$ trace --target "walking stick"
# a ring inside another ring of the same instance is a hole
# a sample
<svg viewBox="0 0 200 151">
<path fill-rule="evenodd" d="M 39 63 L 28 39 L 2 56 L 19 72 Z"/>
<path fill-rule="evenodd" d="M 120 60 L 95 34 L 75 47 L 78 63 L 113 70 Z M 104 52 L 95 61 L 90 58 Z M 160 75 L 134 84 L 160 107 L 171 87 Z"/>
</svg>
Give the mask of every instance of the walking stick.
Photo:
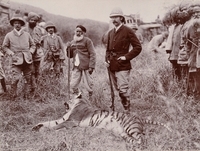
<svg viewBox="0 0 200 151">
<path fill-rule="evenodd" d="M 110 69 L 108 66 L 107 68 L 109 79 L 110 84 L 111 96 L 111 102 L 112 100 L 111 104 L 112 103 L 110 107 L 114 112 L 114 99 L 115 95 L 114 97 L 114 91 L 111 77 Z"/>
<path fill-rule="evenodd" d="M 188 97 L 189 95 L 190 91 L 189 93 L 190 89 L 190 72 L 188 70 L 187 77 L 186 89 L 186 93 Z"/>
<path fill-rule="evenodd" d="M 68 61 L 68 102 L 70 99 L 70 47 L 67 47 L 67 51 Z"/>
</svg>

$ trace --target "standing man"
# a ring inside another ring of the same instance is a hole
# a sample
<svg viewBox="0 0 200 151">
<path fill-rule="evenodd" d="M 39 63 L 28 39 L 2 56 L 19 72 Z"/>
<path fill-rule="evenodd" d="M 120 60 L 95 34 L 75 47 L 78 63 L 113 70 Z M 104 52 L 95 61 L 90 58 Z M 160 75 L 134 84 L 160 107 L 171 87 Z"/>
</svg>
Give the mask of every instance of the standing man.
<svg viewBox="0 0 200 151">
<path fill-rule="evenodd" d="M 65 58 L 66 54 L 64 50 L 63 42 L 60 36 L 57 35 L 56 32 L 57 31 L 55 25 L 51 22 L 47 22 L 45 28 L 47 32 L 47 35 L 43 36 L 42 39 L 43 43 L 43 47 L 45 51 L 45 56 L 44 61 L 48 62 L 47 63 L 47 70 L 51 72 L 55 73 L 56 77 L 59 78 L 62 71 L 61 66 L 62 63 Z"/>
<path fill-rule="evenodd" d="M 17 14 L 15 16 L 11 18 L 10 23 L 14 28 L 11 32 L 7 33 L 3 42 L 3 51 L 12 57 L 12 68 L 11 66 L 12 74 L 11 93 L 11 94 L 14 99 L 17 95 L 17 85 L 21 76 L 22 72 L 26 80 L 25 91 L 25 97 L 29 97 L 31 92 L 31 87 L 32 80 L 31 76 L 32 72 L 32 62 L 33 62 L 32 58 L 32 54 L 34 54 L 35 50 L 35 45 L 29 33 L 25 32 L 22 28 L 25 24 L 25 22 L 22 17 Z"/>
<path fill-rule="evenodd" d="M 33 86 L 32 90 L 34 91 L 36 84 L 37 83 L 40 71 L 40 63 L 44 55 L 43 51 L 41 47 L 41 38 L 43 35 L 41 27 L 37 26 L 37 23 L 39 19 L 39 15 L 33 12 L 29 12 L 28 15 L 27 20 L 28 22 L 25 28 L 25 32 L 26 30 L 31 36 L 35 43 L 36 47 L 35 51 L 33 55 L 33 67 L 32 74 Z"/>
<path fill-rule="evenodd" d="M 140 43 L 134 32 L 128 27 L 124 26 L 123 24 L 125 20 L 122 10 L 120 8 L 117 8 L 113 9 L 110 15 L 110 17 L 115 27 L 108 33 L 108 43 L 106 53 L 106 66 L 110 69 L 111 73 L 111 77 L 113 81 L 115 88 L 118 89 L 121 100 L 123 106 L 126 111 L 130 111 L 130 104 L 129 83 L 129 79 L 130 75 L 131 63 L 130 61 L 137 56 L 141 52 L 142 48 Z M 132 49 L 130 51 L 129 48 L 130 45 L 132 45 Z"/>
<path fill-rule="evenodd" d="M 0 90 L 0 96 L 3 94 L 7 91 L 6 87 L 5 78 L 5 74 L 4 70 L 2 66 L 3 56 L 4 56 L 2 52 L 1 51 L 1 45 L 0 48 L 0 85 L 1 83 Z"/>
<path fill-rule="evenodd" d="M 143 37 L 141 33 L 137 32 L 138 28 L 138 26 L 135 22 L 134 24 L 130 24 L 128 25 L 133 31 L 136 35 L 140 43 L 143 44 Z"/>
<path fill-rule="evenodd" d="M 88 37 L 85 37 L 86 29 L 84 26 L 80 25 L 78 25 L 77 27 L 76 25 L 75 34 L 73 40 L 70 42 L 69 47 L 71 56 L 69 57 L 73 57 L 73 65 L 72 76 L 70 84 L 72 93 L 78 93 L 78 87 L 82 78 L 84 78 L 83 79 L 85 86 L 85 87 L 89 93 L 89 96 L 91 96 L 93 92 L 92 89 L 92 82 L 91 75 L 93 72 L 95 68 L 96 60 L 96 55 L 93 43 Z"/>
</svg>

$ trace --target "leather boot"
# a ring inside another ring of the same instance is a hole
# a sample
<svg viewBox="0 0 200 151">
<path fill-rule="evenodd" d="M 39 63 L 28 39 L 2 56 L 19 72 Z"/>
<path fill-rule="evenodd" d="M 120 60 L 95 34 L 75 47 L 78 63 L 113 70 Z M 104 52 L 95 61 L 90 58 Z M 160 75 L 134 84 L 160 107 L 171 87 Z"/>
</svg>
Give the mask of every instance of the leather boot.
<svg viewBox="0 0 200 151">
<path fill-rule="evenodd" d="M 33 88 L 32 83 L 32 76 L 30 75 L 26 75 L 28 76 L 25 76 L 26 81 L 25 86 L 25 91 L 24 98 L 26 99 L 30 99 L 31 98 L 32 90 L 32 86 Z"/>
<path fill-rule="evenodd" d="M 128 97 L 124 96 L 124 94 L 123 93 L 119 93 L 119 95 L 121 99 L 122 104 L 125 110 L 125 111 L 130 112 L 130 101 Z"/>
<path fill-rule="evenodd" d="M 17 87 L 18 81 L 14 81 L 13 83 L 12 81 L 10 94 L 13 99 L 15 99 L 17 96 Z"/>
</svg>

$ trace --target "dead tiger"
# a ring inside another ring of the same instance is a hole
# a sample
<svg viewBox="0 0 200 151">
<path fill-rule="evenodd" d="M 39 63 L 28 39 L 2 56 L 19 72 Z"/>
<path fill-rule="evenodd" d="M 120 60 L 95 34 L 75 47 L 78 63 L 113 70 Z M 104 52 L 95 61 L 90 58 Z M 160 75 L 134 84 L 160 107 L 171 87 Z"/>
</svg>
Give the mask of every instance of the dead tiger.
<svg viewBox="0 0 200 151">
<path fill-rule="evenodd" d="M 144 120 L 126 113 L 122 113 L 97 109 L 92 106 L 91 106 L 83 99 L 81 99 L 81 95 L 78 95 L 77 97 L 72 100 L 71 99 L 71 103 L 65 103 L 67 110 L 68 110 L 66 114 L 61 118 L 57 120 L 49 121 L 41 123 L 39 123 L 35 126 L 34 126 L 32 130 L 37 131 L 41 128 L 44 127 L 52 129 L 59 129 L 64 127 L 68 129 L 74 127 L 78 126 L 81 127 L 90 127 L 106 129 L 106 130 L 111 131 L 116 135 L 118 135 L 125 139 L 126 142 L 141 144 L 143 139 L 144 134 L 143 131 L 144 124 L 151 124 L 164 126 L 166 128 L 171 132 L 170 128 L 166 125 L 162 123 L 148 120 Z"/>
</svg>

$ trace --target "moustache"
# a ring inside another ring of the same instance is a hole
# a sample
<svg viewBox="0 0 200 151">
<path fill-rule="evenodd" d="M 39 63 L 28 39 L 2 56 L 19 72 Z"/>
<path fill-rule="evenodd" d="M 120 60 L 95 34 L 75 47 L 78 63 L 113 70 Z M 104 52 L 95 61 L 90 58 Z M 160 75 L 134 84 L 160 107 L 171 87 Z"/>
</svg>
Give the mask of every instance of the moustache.
<svg viewBox="0 0 200 151">
<path fill-rule="evenodd" d="M 113 23 L 117 23 L 117 21 L 113 21 Z"/>
</svg>

